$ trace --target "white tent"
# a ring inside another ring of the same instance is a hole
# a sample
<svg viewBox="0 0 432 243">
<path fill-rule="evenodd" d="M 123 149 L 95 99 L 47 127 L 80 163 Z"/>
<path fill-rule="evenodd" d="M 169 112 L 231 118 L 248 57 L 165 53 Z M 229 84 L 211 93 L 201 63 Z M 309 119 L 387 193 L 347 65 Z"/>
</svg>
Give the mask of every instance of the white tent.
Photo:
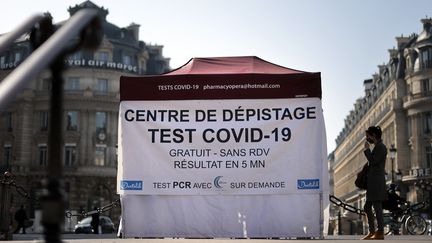
<svg viewBox="0 0 432 243">
<path fill-rule="evenodd" d="M 322 237 L 325 228 L 324 217 L 328 202 L 328 175 L 325 130 L 321 101 L 321 88 L 320 73 L 310 73 L 278 66 L 255 57 L 226 57 L 222 58 L 195 58 L 180 68 L 164 75 L 137 77 L 122 77 L 120 95 L 118 192 L 121 196 L 123 235 L 127 237 Z"/>
</svg>

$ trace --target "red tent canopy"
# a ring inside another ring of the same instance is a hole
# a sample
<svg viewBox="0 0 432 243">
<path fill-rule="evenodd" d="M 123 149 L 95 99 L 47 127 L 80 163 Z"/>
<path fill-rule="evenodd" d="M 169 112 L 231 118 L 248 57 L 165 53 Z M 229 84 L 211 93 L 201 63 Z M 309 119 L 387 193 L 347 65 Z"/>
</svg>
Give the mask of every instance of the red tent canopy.
<svg viewBox="0 0 432 243">
<path fill-rule="evenodd" d="M 254 56 L 247 56 L 243 57 L 224 57 L 202 58 L 193 58 L 184 65 L 179 68 L 167 73 L 160 75 L 136 77 L 130 77 L 122 76 L 120 84 L 120 100 L 173 100 L 196 99 L 248 99 L 253 98 L 257 99 L 262 98 L 295 98 L 316 97 L 321 98 L 321 81 L 319 72 L 314 73 L 301 71 L 280 66 L 266 61 Z"/>
<path fill-rule="evenodd" d="M 200 74 L 243 74 L 247 73 L 264 74 L 286 74 L 305 73 L 305 72 L 284 67 L 268 62 L 259 58 L 255 56 L 245 56 L 241 57 L 223 57 L 201 58 L 193 58 L 189 60 L 186 64 L 177 69 L 165 74 L 166 75 Z"/>
</svg>

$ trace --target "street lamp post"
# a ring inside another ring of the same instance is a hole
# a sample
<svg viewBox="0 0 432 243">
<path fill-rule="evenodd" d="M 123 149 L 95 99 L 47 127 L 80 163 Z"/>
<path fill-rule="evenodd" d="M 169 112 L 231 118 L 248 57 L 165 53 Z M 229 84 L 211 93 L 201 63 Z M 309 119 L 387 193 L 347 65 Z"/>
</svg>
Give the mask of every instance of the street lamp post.
<svg viewBox="0 0 432 243">
<path fill-rule="evenodd" d="M 391 183 L 394 183 L 394 163 L 396 155 L 397 150 L 394 146 L 394 144 L 392 144 L 390 149 L 389 149 L 391 161 Z"/>
</svg>

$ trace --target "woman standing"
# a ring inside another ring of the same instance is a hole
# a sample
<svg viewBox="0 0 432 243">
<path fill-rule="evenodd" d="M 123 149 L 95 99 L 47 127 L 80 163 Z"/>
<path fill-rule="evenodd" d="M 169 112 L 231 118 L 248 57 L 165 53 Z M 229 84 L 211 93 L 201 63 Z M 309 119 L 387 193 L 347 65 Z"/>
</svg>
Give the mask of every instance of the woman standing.
<svg viewBox="0 0 432 243">
<path fill-rule="evenodd" d="M 362 239 L 364 240 L 384 240 L 384 232 L 383 213 L 382 202 L 387 199 L 385 175 L 385 165 L 387 153 L 387 148 L 383 143 L 381 138 L 382 134 L 381 128 L 378 126 L 370 126 L 366 132 L 366 141 L 364 145 L 364 152 L 369 164 L 368 176 L 367 181 L 366 202 L 364 206 L 364 210 L 366 214 L 369 227 L 369 234 Z M 375 228 L 375 217 L 373 211 L 375 212 L 377 223 L 377 228 Z M 370 149 L 370 143 L 374 144 L 374 147 L 372 151 Z"/>
</svg>

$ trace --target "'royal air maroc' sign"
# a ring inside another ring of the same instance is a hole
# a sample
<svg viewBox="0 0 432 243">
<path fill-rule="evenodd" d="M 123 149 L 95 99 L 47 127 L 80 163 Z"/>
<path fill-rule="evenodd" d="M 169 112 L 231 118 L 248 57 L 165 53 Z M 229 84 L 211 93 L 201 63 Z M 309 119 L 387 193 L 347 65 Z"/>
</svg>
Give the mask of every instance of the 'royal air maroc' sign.
<svg viewBox="0 0 432 243">
<path fill-rule="evenodd" d="M 135 73 L 138 72 L 138 68 L 136 65 L 132 65 L 126 64 L 119 62 L 103 61 L 99 60 L 87 59 L 68 59 L 65 61 L 68 66 L 83 67 L 98 68 L 111 69 L 124 71 L 133 72 Z"/>
<path fill-rule="evenodd" d="M 138 66 L 134 65 L 126 64 L 119 62 L 105 61 L 89 59 L 66 59 L 65 62 L 67 66 L 76 67 L 98 68 L 109 69 L 134 73 L 138 73 Z M 0 66 L 0 70 L 14 69 L 22 62 L 10 62 L 8 63 L 1 63 Z"/>
</svg>

